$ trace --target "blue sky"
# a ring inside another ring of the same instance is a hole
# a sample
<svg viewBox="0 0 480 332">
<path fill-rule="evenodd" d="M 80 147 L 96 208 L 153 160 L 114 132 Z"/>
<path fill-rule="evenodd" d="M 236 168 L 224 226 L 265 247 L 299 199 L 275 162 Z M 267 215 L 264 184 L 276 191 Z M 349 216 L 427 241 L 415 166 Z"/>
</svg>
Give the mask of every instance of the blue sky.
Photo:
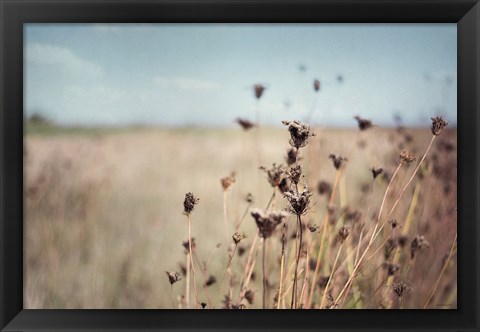
<svg viewBox="0 0 480 332">
<path fill-rule="evenodd" d="M 169 125 L 232 126 L 235 118 L 240 117 L 254 120 L 257 106 L 262 123 L 277 124 L 284 119 L 305 119 L 308 113 L 313 113 L 312 122 L 333 126 L 354 126 L 353 116 L 360 115 L 382 125 L 393 125 L 393 115 L 399 113 L 407 125 L 428 125 L 431 115 L 444 115 L 451 124 L 456 124 L 457 80 L 456 24 L 193 24 L 26 24 L 25 29 L 25 92 L 24 106 L 26 114 L 40 113 L 61 124 L 74 125 L 122 125 L 138 124 Z M 257 105 L 253 92 L 254 83 L 263 83 L 268 87 Z M 322 89 L 316 94 L 313 89 L 313 79 L 320 79 Z M 337 75 L 343 75 L 343 82 L 338 82 Z"/>
</svg>

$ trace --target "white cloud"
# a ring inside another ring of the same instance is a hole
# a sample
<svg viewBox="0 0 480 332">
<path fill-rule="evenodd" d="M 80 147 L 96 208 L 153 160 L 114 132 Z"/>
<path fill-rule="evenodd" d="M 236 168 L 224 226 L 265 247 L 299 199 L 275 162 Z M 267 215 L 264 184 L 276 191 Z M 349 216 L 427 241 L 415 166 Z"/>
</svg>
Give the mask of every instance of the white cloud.
<svg viewBox="0 0 480 332">
<path fill-rule="evenodd" d="M 103 76 L 103 71 L 102 67 L 98 65 L 83 59 L 76 55 L 74 52 L 67 48 L 54 45 L 37 43 L 27 44 L 26 51 L 26 58 L 28 63 L 34 65 L 55 67 L 56 71 L 60 71 L 68 75 L 73 75 L 73 78 L 78 77 L 97 78 Z"/>
<path fill-rule="evenodd" d="M 162 77 L 155 77 L 152 82 L 157 86 L 161 88 L 171 88 L 184 90 L 189 91 L 199 91 L 204 92 L 217 90 L 219 87 L 219 85 L 209 81 L 195 79 L 191 78 L 181 77 L 174 77 L 170 78 Z"/>
</svg>

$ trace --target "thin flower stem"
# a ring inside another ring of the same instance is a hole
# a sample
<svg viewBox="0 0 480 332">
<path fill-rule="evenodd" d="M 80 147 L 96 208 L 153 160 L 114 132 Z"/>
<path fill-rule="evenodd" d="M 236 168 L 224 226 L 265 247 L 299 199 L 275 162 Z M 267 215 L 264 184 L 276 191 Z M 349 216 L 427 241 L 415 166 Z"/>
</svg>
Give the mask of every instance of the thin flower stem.
<svg viewBox="0 0 480 332">
<path fill-rule="evenodd" d="M 457 238 L 457 234 L 455 234 L 454 241 L 453 239 L 449 254 L 445 262 L 433 288 L 431 291 L 429 296 L 423 308 L 423 310 L 427 308 L 434 295 L 442 277 L 449 263 L 453 253 L 455 246 Z"/>
<path fill-rule="evenodd" d="M 185 300 L 186 308 L 189 308 L 190 306 L 190 265 L 191 267 L 190 260 L 190 251 L 189 251 L 186 256 L 186 283 Z"/>
<path fill-rule="evenodd" d="M 237 244 L 235 244 L 231 256 L 230 254 L 229 260 L 228 262 L 222 278 L 220 285 L 220 289 L 218 295 L 219 301 L 221 296 L 225 280 L 225 279 L 227 272 L 228 271 L 235 253 L 237 248 Z"/>
<path fill-rule="evenodd" d="M 298 281 L 297 283 L 298 273 L 298 267 L 300 259 L 302 248 L 302 243 L 303 229 L 302 225 L 301 216 L 297 214 L 297 226 L 298 228 L 297 235 L 298 240 L 297 255 L 295 266 L 294 279 L 293 283 L 292 296 L 291 309 L 296 308 L 297 304 L 297 289 Z"/>
<path fill-rule="evenodd" d="M 199 301 L 196 282 L 196 277 L 193 259 L 192 254 L 192 246 L 191 227 L 191 221 L 190 214 L 187 214 L 188 222 L 189 242 L 190 262 L 192 270 L 194 286 L 194 291 L 196 300 L 196 304 L 197 310 L 199 307 Z"/>
<path fill-rule="evenodd" d="M 342 243 L 340 246 L 333 264 L 332 269 L 323 294 L 320 306 L 320 309 L 323 308 L 326 296 L 328 292 L 330 284 L 335 272 L 335 268 L 342 249 L 344 244 L 342 241 Z"/>
<path fill-rule="evenodd" d="M 266 254 L 266 238 L 263 243 L 262 250 L 262 263 L 263 283 L 263 295 L 262 308 L 265 309 L 266 307 L 266 290 L 267 286 L 266 273 L 265 252 Z"/>
<path fill-rule="evenodd" d="M 282 296 L 283 278 L 284 271 L 285 251 L 285 245 L 286 227 L 286 223 L 284 222 L 282 234 L 282 251 L 281 258 L 280 277 L 279 292 L 278 296 L 277 305 L 277 309 L 280 309 L 280 304 Z"/>
<path fill-rule="evenodd" d="M 224 226 L 226 242 L 225 242 L 227 247 L 229 242 L 228 230 L 227 211 L 227 192 L 228 191 L 224 190 L 223 201 L 223 212 Z M 228 248 L 227 249 L 228 251 Z"/>
</svg>

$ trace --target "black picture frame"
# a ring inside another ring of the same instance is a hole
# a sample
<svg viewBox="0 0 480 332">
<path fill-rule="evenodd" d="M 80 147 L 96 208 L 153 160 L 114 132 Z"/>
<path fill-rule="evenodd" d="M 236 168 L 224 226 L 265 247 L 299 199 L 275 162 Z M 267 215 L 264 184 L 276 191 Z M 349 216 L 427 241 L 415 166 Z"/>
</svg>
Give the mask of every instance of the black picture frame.
<svg viewBox="0 0 480 332">
<path fill-rule="evenodd" d="M 0 233 L 0 325 L 1 331 L 23 331 L 156 330 L 162 331 L 211 330 L 248 330 L 253 331 L 282 330 L 405 331 L 410 330 L 433 331 L 479 331 L 479 242 L 479 170 L 480 58 L 480 4 L 478 0 L 321 0 L 313 1 L 275 0 L 245 1 L 233 0 L 160 0 L 154 1 L 58 0 L 0 0 L 1 27 L 0 152 Z M 458 31 L 458 289 L 458 310 L 288 310 L 282 311 L 266 310 L 23 310 L 23 24 L 40 22 L 63 23 L 138 23 L 169 22 L 198 23 L 202 22 L 233 23 L 249 22 L 278 23 L 457 23 Z"/>
</svg>

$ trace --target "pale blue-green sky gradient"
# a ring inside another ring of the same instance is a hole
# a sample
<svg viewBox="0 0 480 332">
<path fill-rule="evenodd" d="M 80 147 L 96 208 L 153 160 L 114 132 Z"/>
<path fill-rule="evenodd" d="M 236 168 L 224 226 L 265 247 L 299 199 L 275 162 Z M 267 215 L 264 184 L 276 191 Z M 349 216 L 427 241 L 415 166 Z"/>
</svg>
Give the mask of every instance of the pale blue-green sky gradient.
<svg viewBox="0 0 480 332">
<path fill-rule="evenodd" d="M 430 116 L 444 115 L 452 125 L 456 125 L 457 103 L 457 73 L 456 24 L 234 24 L 26 24 L 25 29 L 25 99 L 24 103 L 27 116 L 37 112 L 60 124 L 73 125 L 128 125 L 133 124 L 170 125 L 232 126 L 235 118 L 240 117 L 255 120 L 256 103 L 252 87 L 256 82 L 266 85 L 267 89 L 258 104 L 261 123 L 278 124 L 284 119 L 306 119 L 308 113 L 314 114 L 310 122 L 330 126 L 354 126 L 353 116 L 360 115 L 380 125 L 393 125 L 393 114 L 401 114 L 405 125 L 428 125 Z M 321 90 L 316 94 L 313 89 L 314 78 L 321 80 Z M 337 80 L 338 75 L 343 75 L 343 83 Z M 299 70 L 301 64 L 307 69 Z"/>
</svg>

